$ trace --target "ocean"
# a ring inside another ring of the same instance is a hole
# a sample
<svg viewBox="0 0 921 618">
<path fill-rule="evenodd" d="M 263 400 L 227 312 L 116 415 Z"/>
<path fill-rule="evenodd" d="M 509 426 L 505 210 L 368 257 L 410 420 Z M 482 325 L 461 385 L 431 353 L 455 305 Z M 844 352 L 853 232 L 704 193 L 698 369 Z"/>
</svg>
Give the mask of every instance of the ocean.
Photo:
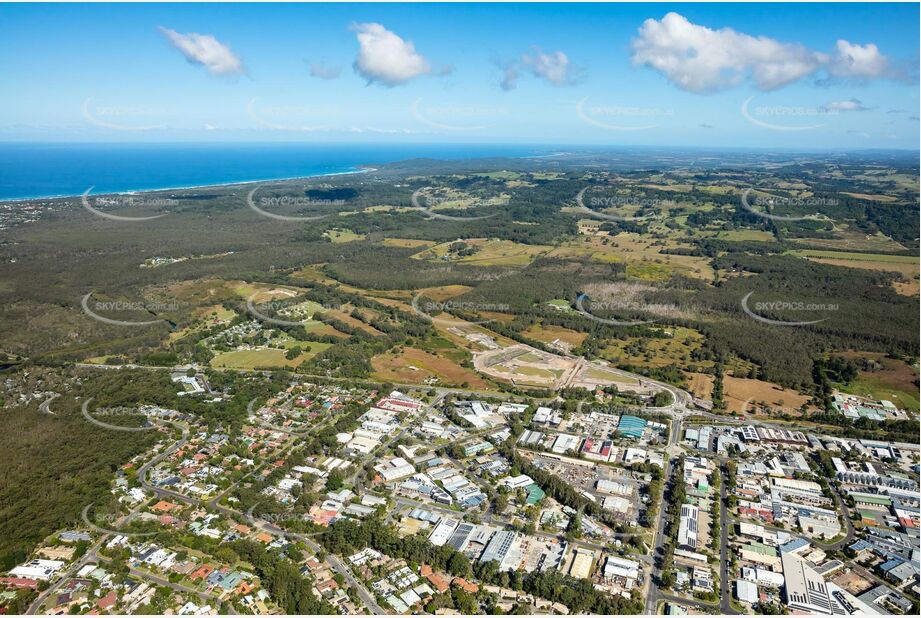
<svg viewBox="0 0 921 618">
<path fill-rule="evenodd" d="M 343 144 L 238 144 L 34 144 L 0 143 L 0 200 L 71 196 L 80 195 L 92 186 L 94 194 L 191 187 L 322 175 L 357 171 L 359 166 L 380 164 L 416 158 L 454 159 L 537 156 L 548 153 L 551 149 L 532 146 L 498 145 L 395 144 L 379 145 Z"/>
</svg>

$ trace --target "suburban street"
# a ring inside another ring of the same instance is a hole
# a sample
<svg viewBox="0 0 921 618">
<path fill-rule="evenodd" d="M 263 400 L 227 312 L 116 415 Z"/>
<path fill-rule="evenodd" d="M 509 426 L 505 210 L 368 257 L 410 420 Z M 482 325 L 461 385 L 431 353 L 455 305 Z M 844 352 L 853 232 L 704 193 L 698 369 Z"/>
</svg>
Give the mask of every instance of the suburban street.
<svg viewBox="0 0 921 618">
<path fill-rule="evenodd" d="M 711 603 L 659 589 L 658 582 L 662 572 L 658 562 L 669 540 L 665 534 L 667 505 L 660 499 L 653 532 L 651 555 L 639 558 L 648 565 L 649 573 L 645 583 L 646 613 L 654 613 L 660 601 L 667 600 L 725 614 L 738 614 L 732 605 L 732 581 L 730 576 L 728 540 L 734 520 L 726 506 L 728 486 L 724 471 L 720 466 L 720 532 L 719 601 Z M 151 484 L 148 479 L 150 469 L 186 443 L 189 430 L 185 428 L 182 438 L 140 468 L 139 479 L 144 488 L 158 496 L 194 504 L 237 518 L 242 517 L 263 531 L 302 541 L 314 551 L 320 551 L 320 547 L 310 536 L 286 531 L 249 513 L 244 514 L 220 503 L 233 487 L 207 500 L 189 497 L 170 489 Z M 670 421 L 665 450 L 667 458 L 665 480 L 682 475 L 676 468 L 676 462 L 682 451 L 679 445 L 684 419 L 691 414 L 730 424 L 744 423 L 738 419 L 688 409 L 692 402 L 691 395 L 682 389 L 617 369 L 620 375 L 642 381 L 644 386 L 663 389 L 673 394 L 670 405 L 647 410 L 670 416 Z M 408 434 L 415 420 L 438 407 L 449 395 L 476 397 L 481 392 L 465 389 L 434 387 L 437 396 L 417 412 L 406 416 L 402 421 L 398 430 L 372 452 L 355 463 L 355 469 L 347 481 L 358 494 L 365 490 L 365 463 L 374 460 L 378 453 L 384 452 Z M 354 577 L 349 567 L 338 557 L 329 555 L 327 559 L 331 567 L 342 575 L 366 605 L 377 614 L 384 612 L 368 589 Z M 400 496 L 395 499 L 397 509 L 388 514 L 388 521 L 398 509 L 422 508 L 453 517 L 461 517 L 462 513 L 445 507 Z M 293 430 L 266 424 L 266 428 L 286 434 L 289 438 L 277 453 L 280 458 L 303 437 L 317 430 L 334 419 L 328 420 L 307 430 Z M 854 535 L 854 528 L 846 516 L 847 535 L 831 543 L 813 542 L 819 547 L 837 549 L 850 542 Z M 491 512 L 480 517 L 484 523 L 506 528 L 511 522 Z M 603 551 L 606 545 L 578 540 L 577 544 Z M 556 540 L 560 535 L 536 531 L 535 536 Z M 463 439 L 489 432 L 481 430 L 466 433 Z M 395 384 L 399 388 L 422 388 L 418 385 Z M 842 509 L 843 499 L 835 492 L 835 499 Z M 248 406 L 249 413 L 254 413 L 255 399 Z M 744 421 L 745 424 L 763 425 L 757 421 Z M 615 536 L 628 537 L 635 533 L 622 533 Z M 239 483 L 257 471 L 253 470 Z M 717 457 L 720 465 L 726 460 Z"/>
<path fill-rule="evenodd" d="M 728 554 L 729 543 L 728 539 L 730 526 L 733 524 L 728 515 L 728 479 L 721 461 L 718 470 L 721 478 L 720 489 L 720 567 L 719 571 L 720 583 L 720 613 L 725 614 L 738 614 L 731 605 L 732 593 L 732 582 L 730 576 L 730 560 Z"/>
</svg>

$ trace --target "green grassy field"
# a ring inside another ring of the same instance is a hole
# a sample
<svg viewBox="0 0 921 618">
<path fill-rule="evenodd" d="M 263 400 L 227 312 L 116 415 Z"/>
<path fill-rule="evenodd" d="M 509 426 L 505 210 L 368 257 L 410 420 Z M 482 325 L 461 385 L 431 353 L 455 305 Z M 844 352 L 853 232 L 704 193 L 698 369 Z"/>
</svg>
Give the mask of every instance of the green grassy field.
<svg viewBox="0 0 921 618">
<path fill-rule="evenodd" d="M 247 369 L 255 369 L 265 367 L 295 367 L 329 347 L 330 344 L 311 342 L 291 342 L 290 347 L 299 346 L 302 350 L 302 354 L 295 358 L 290 360 L 286 358 L 286 350 L 272 348 L 257 350 L 242 350 L 222 353 L 214 357 L 211 361 L 212 367 Z"/>
<path fill-rule="evenodd" d="M 843 260 L 851 260 L 863 262 L 882 262 L 900 264 L 918 264 L 918 257 L 911 255 L 897 255 L 866 253 L 862 253 L 828 250 L 824 250 L 802 249 L 789 251 L 789 254 L 801 257 L 806 257 L 825 258 Z"/>
<path fill-rule="evenodd" d="M 840 388 L 843 392 L 878 400 L 883 399 L 890 401 L 900 408 L 917 412 L 921 407 L 917 392 L 909 392 L 902 390 L 898 390 L 871 375 L 863 374 L 848 385 Z"/>
<path fill-rule="evenodd" d="M 599 380 L 608 380 L 628 384 L 635 384 L 638 382 L 634 379 L 601 369 L 593 368 L 588 368 L 585 373 L 586 377 Z"/>
<path fill-rule="evenodd" d="M 348 229 L 334 229 L 326 232 L 326 236 L 334 243 L 345 243 L 365 239 L 364 235 L 356 233 Z"/>
</svg>

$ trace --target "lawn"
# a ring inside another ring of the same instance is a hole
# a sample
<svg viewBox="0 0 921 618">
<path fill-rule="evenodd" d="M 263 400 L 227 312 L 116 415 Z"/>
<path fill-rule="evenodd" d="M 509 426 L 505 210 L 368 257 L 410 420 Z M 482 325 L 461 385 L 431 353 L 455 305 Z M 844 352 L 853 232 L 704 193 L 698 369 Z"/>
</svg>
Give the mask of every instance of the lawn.
<svg viewBox="0 0 921 618">
<path fill-rule="evenodd" d="M 790 251 L 790 254 L 802 257 L 815 258 L 824 258 L 862 262 L 874 262 L 918 265 L 918 256 L 908 255 L 871 254 L 828 250 L 803 249 Z"/>
<path fill-rule="evenodd" d="M 334 243 L 345 243 L 365 239 L 364 235 L 356 233 L 348 229 L 334 229 L 326 231 L 325 235 Z"/>
<path fill-rule="evenodd" d="M 875 195 L 858 193 L 846 192 L 842 192 L 843 195 L 847 195 L 855 198 L 860 199 L 883 202 L 890 202 L 897 201 L 895 197 L 887 195 Z"/>
<path fill-rule="evenodd" d="M 585 370 L 585 376 L 590 379 L 611 381 L 626 384 L 637 384 L 637 380 L 633 378 L 595 367 L 591 367 Z"/>
<path fill-rule="evenodd" d="M 530 366 L 518 366 L 514 368 L 514 374 L 532 377 L 538 377 L 547 379 L 551 379 L 559 377 L 563 370 L 553 370 Z"/>
<path fill-rule="evenodd" d="M 714 378 L 712 375 L 700 373 L 688 373 L 688 390 L 695 396 L 705 399 L 710 399 L 712 395 L 712 391 L 714 382 Z"/>
<path fill-rule="evenodd" d="M 381 241 L 383 245 L 388 246 L 406 248 L 430 247 L 436 243 L 432 241 L 416 239 L 398 238 L 386 238 Z"/>
<path fill-rule="evenodd" d="M 856 380 L 852 381 L 849 385 L 840 387 L 841 391 L 874 399 L 885 399 L 891 401 L 901 408 L 919 411 L 918 387 L 916 383 L 918 376 L 917 370 L 905 362 L 887 357 L 881 353 L 858 352 L 848 352 L 841 355 L 853 359 L 860 357 L 873 359 L 882 365 L 882 369 L 875 371 L 860 371 Z"/>
<path fill-rule="evenodd" d="M 588 233 L 549 252 L 546 257 L 581 257 L 600 262 L 626 262 L 630 268 L 642 278 L 651 278 L 668 277 L 673 272 L 710 281 L 715 276 L 708 257 L 660 253 L 664 249 L 687 248 L 691 246 L 675 240 L 656 241 L 645 236 L 633 233 L 621 233 L 614 236 L 600 236 Z"/>
<path fill-rule="evenodd" d="M 919 412 L 919 399 L 916 391 L 910 392 L 893 388 L 883 377 L 868 373 L 861 372 L 860 376 L 848 385 L 841 388 L 844 392 L 876 400 L 884 399 L 890 401 L 900 408 Z"/>
<path fill-rule="evenodd" d="M 740 241 L 758 241 L 771 242 L 774 238 L 773 233 L 761 230 L 739 229 L 740 230 L 723 231 L 719 232 L 716 237 L 723 240 Z"/>
<path fill-rule="evenodd" d="M 474 289 L 469 286 L 454 284 L 456 285 L 448 285 L 424 288 L 419 291 L 427 298 L 437 301 L 444 301 L 464 294 Z"/>
</svg>

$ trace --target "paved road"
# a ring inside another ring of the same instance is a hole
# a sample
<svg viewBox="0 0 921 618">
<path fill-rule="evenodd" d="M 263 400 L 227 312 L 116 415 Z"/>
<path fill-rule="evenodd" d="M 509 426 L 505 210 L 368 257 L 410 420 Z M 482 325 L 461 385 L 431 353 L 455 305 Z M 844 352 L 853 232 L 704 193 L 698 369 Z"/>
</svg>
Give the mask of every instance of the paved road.
<svg viewBox="0 0 921 618">
<path fill-rule="evenodd" d="M 720 499 L 720 533 L 721 537 L 719 574 L 720 582 L 720 601 L 710 602 L 674 594 L 660 589 L 654 580 L 661 575 L 661 570 L 657 566 L 653 568 L 654 577 L 650 577 L 650 588 L 647 595 L 646 614 L 655 614 L 659 601 L 669 601 L 686 606 L 695 607 L 704 613 L 728 615 L 736 615 L 740 613 L 731 606 L 731 581 L 729 569 L 728 542 L 729 527 L 732 523 L 726 505 L 728 494 L 726 478 L 720 467 L 721 480 Z M 663 503 L 660 509 L 656 530 L 656 539 L 653 557 L 659 556 L 668 540 L 665 534 L 665 511 L 667 506 Z M 675 458 L 669 461 L 667 479 L 682 472 L 674 470 Z M 672 435 L 677 436 L 677 432 L 673 430 Z"/>
<path fill-rule="evenodd" d="M 349 567 L 343 563 L 339 557 L 327 552 L 327 560 L 334 570 L 342 575 L 350 587 L 354 588 L 365 605 L 375 615 L 380 615 L 388 613 L 377 603 L 375 598 L 362 583 L 357 580 Z M 299 540 L 306 544 L 314 553 L 320 553 L 324 549 L 307 535 L 287 531 L 273 524 L 260 520 L 255 517 L 244 514 L 242 515 L 255 527 L 268 533 L 286 538 Z"/>
<path fill-rule="evenodd" d="M 222 606 L 222 601 L 218 596 L 202 591 L 180 584 L 172 582 L 165 578 L 145 570 L 129 566 L 129 572 L 134 576 L 138 578 L 150 581 L 160 586 L 164 586 L 181 593 L 196 595 L 203 602 L 208 602 L 216 604 L 218 609 Z M 98 562 L 111 562 L 110 558 L 98 555 L 94 553 L 92 559 Z"/>
<path fill-rule="evenodd" d="M 669 460 L 664 477 L 666 481 L 663 485 L 663 494 L 660 498 L 656 524 L 654 528 L 654 535 L 652 545 L 652 558 L 653 564 L 648 582 L 649 589 L 646 596 L 647 597 L 646 614 L 654 614 L 658 602 L 663 595 L 656 582 L 662 576 L 662 569 L 658 561 L 662 556 L 667 539 L 665 532 L 666 519 L 665 514 L 668 505 L 664 501 L 664 493 L 667 480 L 671 478 L 675 470 L 675 460 Z"/>
<path fill-rule="evenodd" d="M 837 507 L 839 515 L 844 519 L 845 536 L 833 542 L 825 542 L 813 537 L 807 536 L 794 530 L 773 525 L 763 522 L 757 524 L 769 530 L 789 533 L 793 537 L 802 538 L 811 544 L 825 551 L 839 550 L 851 544 L 856 536 L 856 531 L 850 518 L 849 511 L 840 494 L 832 486 L 832 492 L 837 502 Z M 742 521 L 736 516 L 729 514 L 730 523 L 733 524 Z"/>
<path fill-rule="evenodd" d="M 435 386 L 429 384 L 385 382 L 398 389 L 411 389 L 427 391 L 433 389 L 459 395 L 479 397 L 514 397 L 515 395 L 505 391 L 478 390 L 453 387 Z M 138 365 L 133 364 L 113 365 L 104 365 L 89 363 L 75 363 L 74 367 L 102 370 L 137 369 L 159 371 L 174 371 L 178 369 L 170 366 Z M 293 374 L 307 381 L 314 379 L 323 381 L 374 384 L 380 384 L 386 381 L 358 380 L 354 378 L 297 373 Z M 234 368 L 209 367 L 207 369 L 222 372 L 230 372 L 269 376 L 274 372 L 265 370 Z M 536 401 L 550 401 L 556 397 L 527 397 Z M 641 376 L 620 372 L 625 375 L 652 382 Z"/>
<path fill-rule="evenodd" d="M 658 595 L 662 601 L 669 601 L 687 607 L 693 608 L 705 614 L 719 614 L 722 612 L 713 610 L 718 610 L 720 605 L 718 602 L 711 602 L 693 598 L 689 598 L 662 591 L 659 591 Z M 652 610 L 647 612 L 649 614 L 655 614 L 655 608 L 657 601 Z"/>
<path fill-rule="evenodd" d="M 144 489 L 162 498 L 168 498 L 218 511 L 225 515 L 246 518 L 245 514 L 221 505 L 220 501 L 236 484 L 207 501 L 185 495 L 170 489 L 152 484 L 148 479 L 149 471 L 183 446 L 188 442 L 189 430 L 187 426 L 177 424 L 182 430 L 181 438 L 139 468 L 138 473 L 138 481 Z M 108 539 L 111 533 L 106 533 L 91 548 L 84 557 L 70 566 L 58 580 L 37 598 L 30 607 L 28 613 L 34 614 L 59 586 L 92 559 L 96 559 L 97 552 Z M 329 555 L 328 560 L 335 570 L 340 573 L 357 592 L 368 608 L 379 615 L 387 613 L 377 604 L 375 599 L 361 583 L 355 579 L 350 570 L 335 556 Z M 145 572 L 137 570 L 137 574 L 177 590 L 193 593 L 201 597 L 203 593 L 168 581 Z M 322 550 L 317 544 L 303 535 L 296 535 L 316 552 Z M 279 448 L 278 452 L 283 452 L 296 445 L 296 436 L 292 436 L 286 444 Z M 272 526 L 259 526 L 267 531 L 290 536 L 294 535 Z M 241 482 L 257 471 L 255 469 L 237 482 Z M 135 513 L 133 511 L 120 521 L 125 521 Z M 144 505 L 147 501 L 143 501 L 136 509 Z M 215 598 L 208 595 L 204 596 L 208 598 Z M 133 574 L 137 569 L 131 569 Z"/>
<path fill-rule="evenodd" d="M 256 472 L 258 468 L 253 470 L 223 492 L 206 501 L 184 495 L 175 491 L 150 484 L 147 478 L 148 470 L 185 444 L 188 434 L 186 429 L 182 439 L 173 445 L 156 458 L 143 466 L 139 471 L 138 478 L 142 487 L 162 497 L 169 497 L 186 503 L 198 505 L 221 513 L 226 516 L 250 520 L 262 530 L 278 535 L 293 537 L 303 541 L 316 553 L 323 549 L 305 535 L 290 533 L 272 525 L 257 522 L 246 514 L 220 504 L 220 500 L 238 484 Z M 351 570 L 334 555 L 329 554 L 327 560 L 334 569 L 342 575 L 370 610 L 378 614 L 387 613 L 377 604 L 373 595 L 352 575 Z M 278 454 L 287 451 L 298 442 L 293 435 L 290 440 L 278 449 Z M 274 456 L 266 459 L 270 461 L 276 460 Z"/>
<path fill-rule="evenodd" d="M 223 602 L 219 597 L 179 584 L 171 582 L 167 579 L 141 569 L 130 567 L 129 571 L 133 576 L 150 581 L 160 586 L 164 586 L 181 593 L 196 595 L 202 602 L 209 602 L 216 605 L 219 610 Z"/>
<path fill-rule="evenodd" d="M 55 415 L 55 413 L 51 411 L 49 407 L 52 401 L 60 397 L 60 394 L 54 394 L 40 404 L 39 409 L 42 413 L 51 415 Z"/>
<path fill-rule="evenodd" d="M 679 452 L 678 439 L 681 430 L 682 416 L 676 415 L 671 420 L 667 447 L 666 452 L 668 456 L 665 472 L 663 476 L 662 493 L 659 497 L 659 504 L 656 523 L 653 529 L 654 533 L 652 544 L 652 566 L 648 583 L 646 614 L 654 614 L 659 600 L 666 597 L 666 594 L 659 589 L 657 582 L 662 573 L 660 566 L 656 563 L 656 559 L 662 555 L 667 539 L 665 531 L 667 505 L 664 500 L 664 493 L 670 479 L 682 471 L 676 471 L 676 463 Z"/>
<path fill-rule="evenodd" d="M 72 577 L 81 568 L 97 557 L 97 553 L 102 546 L 110 538 L 111 533 L 103 530 L 104 534 L 88 550 L 83 557 L 76 561 L 65 570 L 61 576 L 33 601 L 26 613 L 35 614 L 50 596 L 56 592 L 60 585 Z M 147 470 L 161 461 L 177 448 L 184 444 L 188 436 L 188 427 L 182 427 L 183 431 L 182 438 L 171 446 L 165 451 L 157 455 L 139 469 L 139 479 L 146 477 Z M 120 525 L 130 520 L 147 502 L 142 501 L 126 515 L 115 524 Z M 85 514 L 91 504 L 83 510 Z"/>
<path fill-rule="evenodd" d="M 388 512 L 387 520 L 396 515 L 401 510 L 419 508 L 430 511 L 434 511 L 446 516 L 461 520 L 465 513 L 434 504 L 415 500 L 401 496 L 393 499 L 397 507 Z M 483 523 L 499 527 L 504 529 L 512 525 L 509 520 L 491 513 L 477 514 L 478 519 Z M 572 543 L 608 553 L 610 549 L 607 544 L 581 539 Z M 557 534 L 536 530 L 532 535 L 540 538 L 559 541 L 564 538 L 562 534 Z M 641 535 L 641 531 L 634 533 L 612 533 L 612 538 L 626 538 Z M 645 556 L 636 556 L 642 560 Z"/>
<path fill-rule="evenodd" d="M 731 605 L 732 584 L 731 586 L 728 539 L 729 528 L 732 523 L 728 515 L 728 479 L 722 464 L 718 468 L 721 479 L 720 488 L 720 608 L 721 614 L 738 614 Z"/>
<path fill-rule="evenodd" d="M 850 516 L 850 512 L 841 494 L 834 485 L 830 485 L 832 493 L 836 502 L 839 515 L 844 519 L 846 533 L 844 538 L 831 543 L 812 542 L 825 550 L 839 550 L 852 543 L 856 535 L 856 532 Z"/>
<path fill-rule="evenodd" d="M 657 566 L 651 568 L 652 576 L 648 578 L 648 587 L 646 613 L 654 614 L 659 600 L 667 600 L 702 609 L 717 610 L 723 614 L 737 614 L 731 605 L 731 580 L 729 570 L 728 541 L 729 528 L 735 520 L 726 507 L 727 485 L 724 473 L 720 470 L 723 481 L 721 485 L 720 532 L 721 537 L 720 560 L 720 601 L 711 603 L 682 597 L 659 589 L 655 580 L 661 573 Z M 670 415 L 671 420 L 666 451 L 669 457 L 666 467 L 665 482 L 681 472 L 675 470 L 675 460 L 680 450 L 678 443 L 684 419 L 691 414 L 722 423 L 767 426 L 764 422 L 752 419 L 741 421 L 737 419 L 698 411 L 690 412 L 693 401 L 689 393 L 677 387 L 618 369 L 612 369 L 615 373 L 641 382 L 644 386 L 653 387 L 670 392 L 673 400 L 668 406 L 645 409 Z M 369 608 L 376 613 L 385 613 L 365 587 L 353 577 L 351 570 L 337 557 L 330 555 L 328 559 L 333 568 L 344 576 Z M 814 544 L 825 549 L 839 549 L 852 541 L 854 530 L 841 496 L 836 491 L 834 495 L 840 512 L 845 516 L 846 536 L 842 539 L 829 544 L 808 539 Z M 664 533 L 666 505 L 660 498 L 652 545 L 653 559 L 661 552 L 667 540 Z M 436 387 L 437 398 L 423 410 L 429 410 L 442 401 L 449 393 L 465 396 L 483 396 L 484 391 L 454 388 Z M 287 532 L 268 523 L 254 522 L 260 528 L 271 533 L 297 538 L 316 551 L 321 549 L 307 536 Z M 461 517 L 460 513 L 434 505 L 398 498 L 397 504 L 421 506 L 427 509 L 445 512 L 455 517 Z M 189 502 L 200 502 L 167 489 L 147 487 L 158 494 Z M 229 515 L 241 516 L 239 512 L 220 505 L 218 496 L 205 505 Z M 401 427 L 401 431 L 387 442 L 385 448 L 406 434 L 409 428 L 409 417 Z M 427 389 L 431 386 L 415 384 L 393 384 L 398 388 Z M 488 514 L 483 520 L 505 526 L 506 521 Z M 360 490 L 363 483 L 360 467 L 353 476 Z M 141 480 L 145 484 L 147 470 L 156 463 L 150 462 L 142 469 Z M 170 370 L 170 367 L 141 367 L 125 365 L 130 368 Z M 95 365 L 80 365 L 100 369 L 111 369 L 116 367 Z M 303 379 L 318 378 L 335 381 L 327 377 L 302 375 Z M 295 439 L 301 432 L 288 432 Z M 503 393 L 487 393 L 491 395 L 508 395 Z M 254 370 L 249 373 L 267 373 L 262 371 Z"/>
<path fill-rule="evenodd" d="M 414 420 L 431 411 L 446 398 L 451 391 L 447 389 L 439 388 L 436 392 L 436 398 L 430 403 L 420 408 L 416 413 L 408 414 L 400 426 L 399 431 L 385 442 L 377 446 L 369 453 L 359 458 L 355 465 L 356 469 L 345 482 L 352 487 L 352 491 L 359 495 L 364 492 L 366 481 L 364 471 L 365 462 L 376 458 L 378 453 L 385 452 L 408 432 Z"/>
<path fill-rule="evenodd" d="M 668 414 L 672 419 L 666 450 L 670 458 L 667 468 L 666 481 L 674 472 L 674 457 L 678 451 L 677 445 L 683 418 L 691 412 L 687 409 L 692 403 L 692 396 L 682 389 L 626 371 L 616 369 L 612 370 L 619 375 L 637 380 L 644 385 L 666 390 L 672 394 L 672 404 L 659 408 L 646 408 L 650 411 Z M 335 570 L 343 575 L 347 581 L 358 593 L 368 608 L 375 613 L 386 613 L 362 584 L 355 579 L 350 570 L 338 557 L 329 555 L 328 560 Z M 194 503 L 203 504 L 199 500 L 187 497 L 171 490 L 150 485 L 145 480 L 152 463 L 142 468 L 139 478 L 143 486 L 159 495 Z M 449 394 L 468 396 L 482 396 L 484 391 L 457 388 L 435 387 L 438 395 L 420 414 L 433 408 Z M 666 506 L 660 498 L 657 524 L 652 551 L 659 551 L 664 542 L 664 514 Z M 648 597 L 647 609 L 654 613 L 657 600 L 674 596 L 658 590 L 653 577 L 648 577 L 650 591 Z M 256 524 L 265 531 L 299 538 L 315 551 L 321 550 L 317 544 L 303 535 L 295 535 L 269 524 L 260 522 Z M 203 505 L 229 515 L 245 516 L 244 514 L 220 505 L 218 496 Z M 409 418 L 401 427 L 401 431 L 387 442 L 387 446 L 391 445 L 409 430 Z M 358 468 L 352 478 L 359 490 L 363 488 L 362 468 Z M 396 388 L 432 388 L 425 385 L 395 383 Z M 171 367 L 142 367 L 131 365 L 123 365 L 128 368 L 171 370 Z M 112 369 L 118 367 L 94 365 L 79 365 L 99 369 Z M 312 377 L 330 379 L 323 376 L 303 376 L 306 380 Z M 267 374 L 263 371 L 253 370 L 249 373 Z M 489 395 L 508 395 L 490 392 Z M 288 432 L 294 438 L 299 434 Z M 499 524 L 506 525 L 503 521 L 496 519 Z M 695 603 L 684 599 L 684 603 Z M 426 503 L 425 508 L 433 508 Z M 452 511 L 455 516 L 460 515 Z"/>
<path fill-rule="evenodd" d="M 64 570 L 62 575 L 43 592 L 36 598 L 26 611 L 27 615 L 35 615 L 51 595 L 55 594 L 62 583 L 74 576 L 80 569 L 88 563 L 90 559 L 101 547 L 108 538 L 107 536 L 103 536 L 93 545 L 89 549 L 84 556 L 77 560 Z"/>
</svg>

